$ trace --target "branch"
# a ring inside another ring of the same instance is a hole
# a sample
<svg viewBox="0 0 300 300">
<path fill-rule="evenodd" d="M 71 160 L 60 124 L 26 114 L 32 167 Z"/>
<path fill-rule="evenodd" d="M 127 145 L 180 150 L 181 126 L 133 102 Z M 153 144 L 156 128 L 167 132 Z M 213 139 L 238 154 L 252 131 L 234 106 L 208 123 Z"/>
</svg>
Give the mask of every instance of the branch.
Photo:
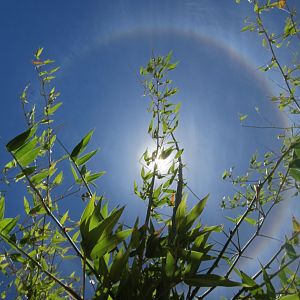
<svg viewBox="0 0 300 300">
<path fill-rule="evenodd" d="M 64 289 L 73 299 L 82 300 L 82 298 L 71 288 L 63 283 L 61 280 L 51 273 L 43 268 L 43 267 L 40 263 L 30 256 L 24 251 L 15 243 L 2 233 L 0 231 L 0 237 L 8 244 L 15 249 L 24 256 L 26 257 L 32 262 L 44 273 L 62 287 L 64 288 Z"/>
</svg>

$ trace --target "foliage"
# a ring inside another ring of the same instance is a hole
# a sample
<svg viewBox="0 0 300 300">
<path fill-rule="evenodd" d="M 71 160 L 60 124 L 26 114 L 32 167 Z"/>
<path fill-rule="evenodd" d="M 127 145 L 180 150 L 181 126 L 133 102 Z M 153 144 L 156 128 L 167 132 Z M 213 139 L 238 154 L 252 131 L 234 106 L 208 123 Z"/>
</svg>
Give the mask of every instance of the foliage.
<svg viewBox="0 0 300 300">
<path fill-rule="evenodd" d="M 58 101 L 59 94 L 52 83 L 59 68 L 52 66 L 54 61 L 42 58 L 43 48 L 38 49 L 32 62 L 37 72 L 44 106 L 40 113 L 33 105 L 29 110 L 28 85 L 20 96 L 27 125 L 27 129 L 7 143 L 6 148 L 13 158 L 3 167 L 3 177 L 7 184 L 20 181 L 24 186 L 24 216 L 11 218 L 5 217 L 5 201 L 3 193 L 0 198 L 0 235 L 2 242 L 0 269 L 7 278 L 8 285 L 1 294 L 3 299 L 9 297 L 8 290 L 15 290 L 16 299 L 86 299 L 88 292 L 95 299 L 183 299 L 206 298 L 215 288 L 226 287 L 235 293 L 233 299 L 251 298 L 258 299 L 298 299 L 300 294 L 299 261 L 299 241 L 300 225 L 296 217 L 292 219 L 293 233 L 285 240 L 272 257 L 253 275 L 239 269 L 238 264 L 245 252 L 261 234 L 266 221 L 273 211 L 275 206 L 293 193 L 298 196 L 300 176 L 300 141 L 297 122 L 300 109 L 298 102 L 299 73 L 298 52 L 291 50 L 299 46 L 300 40 L 295 11 L 290 11 L 285 1 L 260 3 L 253 1 L 255 19 L 247 24 L 241 31 L 255 31 L 262 37 L 262 43 L 270 55 L 270 62 L 261 68 L 264 72 L 277 71 L 282 79 L 280 94 L 272 99 L 280 109 L 292 117 L 293 125 L 284 129 L 280 135 L 282 145 L 278 152 L 266 152 L 261 162 L 255 154 L 251 159 L 248 172 L 243 176 L 235 176 L 232 170 L 224 172 L 223 179 L 231 181 L 238 192 L 221 203 L 224 209 L 238 209 L 239 215 L 229 219 L 235 226 L 228 232 L 219 224 L 209 227 L 201 224 L 200 219 L 209 196 L 197 198 L 197 204 L 188 210 L 187 200 L 190 189 L 184 177 L 183 149 L 176 137 L 181 103 L 173 103 L 171 99 L 178 92 L 167 75 L 178 65 L 172 61 L 172 52 L 165 56 L 153 56 L 145 67 L 140 69 L 145 95 L 150 101 L 148 109 L 151 116 L 148 132 L 153 141 L 153 147 L 146 149 L 141 158 L 141 184 L 134 183 L 134 192 L 147 206 L 144 220 L 137 219 L 134 226 L 126 226 L 120 221 L 125 207 L 109 209 L 103 196 L 97 194 L 96 181 L 104 175 L 104 171 L 92 172 L 87 165 L 98 150 L 86 151 L 94 131 L 88 132 L 70 152 L 57 136 L 53 122 L 55 113 L 63 103 Z M 87 203 L 79 221 L 72 221 L 68 211 L 60 211 L 60 199 L 78 194 Z M 276 9 L 287 16 L 281 32 L 269 33 L 262 18 L 273 14 Z M 241 243 L 239 230 L 244 223 L 252 228 L 252 235 L 245 243 Z M 219 246 L 212 243 L 211 235 L 224 233 L 227 238 L 224 245 Z M 289 61 L 290 65 L 282 64 L 278 54 L 280 50 L 293 56 Z M 67 260 L 75 261 L 82 268 L 69 271 Z M 65 152 L 59 157 L 59 147 Z"/>
</svg>

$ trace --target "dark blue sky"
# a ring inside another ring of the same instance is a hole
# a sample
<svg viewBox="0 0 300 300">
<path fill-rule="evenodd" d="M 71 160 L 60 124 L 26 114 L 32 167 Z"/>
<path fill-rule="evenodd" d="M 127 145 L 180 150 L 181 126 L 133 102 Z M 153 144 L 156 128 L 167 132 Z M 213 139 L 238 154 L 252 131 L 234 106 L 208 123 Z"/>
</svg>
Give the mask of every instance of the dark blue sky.
<svg viewBox="0 0 300 300">
<path fill-rule="evenodd" d="M 113 204 L 126 205 L 125 220 L 130 223 L 137 215 L 144 215 L 146 206 L 133 195 L 133 180 L 139 178 L 140 165 L 138 161 L 145 148 L 152 144 L 146 133 L 150 117 L 146 111 L 148 102 L 142 97 L 143 91 L 137 77 L 139 67 L 147 62 L 152 52 L 164 55 L 173 50 L 175 60 L 181 61 L 178 68 L 170 75 L 180 91 L 175 100 L 183 102 L 178 136 L 185 150 L 183 158 L 187 164 L 185 175 L 194 191 L 201 197 L 207 194 L 211 194 L 203 221 L 212 224 L 224 222 L 219 204 L 222 197 L 233 192 L 232 187 L 221 180 L 222 171 L 234 165 L 238 171 L 245 172 L 251 154 L 257 150 L 262 152 L 277 145 L 275 132 L 242 128 L 238 119 L 238 113 L 249 114 L 249 123 L 255 125 L 265 124 L 261 117 L 256 114 L 255 107 L 273 124 L 284 124 L 284 119 L 268 101 L 268 97 L 276 90 L 269 79 L 270 75 L 261 74 L 258 67 L 264 63 L 268 55 L 261 47 L 261 42 L 255 34 L 241 33 L 244 17 L 252 15 L 252 6 L 245 0 L 238 6 L 233 0 L 221 1 L 204 0 L 200 1 L 143 1 L 28 1 L 2 0 L 0 4 L 1 68 L 1 89 L 0 134 L 1 138 L 0 163 L 4 164 L 10 158 L 4 150 L 5 143 L 25 128 L 18 95 L 27 83 L 31 81 L 30 98 L 32 102 L 40 102 L 39 95 L 31 60 L 37 47 L 44 47 L 46 56 L 54 59 L 61 68 L 55 83 L 60 92 L 63 105 L 57 115 L 57 125 L 61 125 L 59 136 L 70 150 L 91 128 L 95 128 L 92 146 L 101 148 L 101 152 L 93 161 L 93 169 L 105 170 L 107 174 L 99 183 L 99 193 L 104 193 Z M 8 188 L 7 200 L 8 214 L 13 214 L 13 208 L 23 203 L 21 195 L 14 195 L 15 190 Z M 287 206 L 279 216 L 282 221 L 272 225 L 273 231 L 280 231 L 295 210 Z M 63 206 L 74 208 L 73 216 L 78 215 L 83 207 L 80 198 L 68 198 Z M 276 20 L 269 20 L 269 26 L 276 26 Z M 190 206 L 197 201 L 190 196 Z"/>
</svg>

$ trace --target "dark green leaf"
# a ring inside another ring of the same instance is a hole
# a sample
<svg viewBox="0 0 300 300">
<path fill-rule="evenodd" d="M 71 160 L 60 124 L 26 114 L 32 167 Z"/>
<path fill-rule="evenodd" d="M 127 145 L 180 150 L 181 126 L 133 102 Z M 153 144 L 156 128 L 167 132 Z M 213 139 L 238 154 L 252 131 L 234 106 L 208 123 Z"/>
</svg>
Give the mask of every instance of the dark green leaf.
<svg viewBox="0 0 300 300">
<path fill-rule="evenodd" d="M 176 261 L 170 251 L 167 252 L 166 263 L 165 269 L 166 273 L 166 276 L 170 278 L 171 277 L 173 276 L 177 266 L 176 265 Z"/>
<path fill-rule="evenodd" d="M 300 169 L 300 159 L 294 159 L 294 160 L 290 162 L 289 167 L 292 168 Z"/>
<path fill-rule="evenodd" d="M 0 229 L 1 233 L 8 235 L 14 228 L 16 225 L 19 219 L 19 216 L 15 218 L 6 218 L 0 221 Z"/>
<path fill-rule="evenodd" d="M 290 174 L 296 181 L 300 181 L 300 169 L 292 168 L 291 168 L 289 172 L 290 172 Z"/>
<path fill-rule="evenodd" d="M 33 126 L 13 139 L 8 143 L 7 143 L 6 147 L 9 152 L 11 152 L 15 151 L 25 144 L 35 133 L 36 131 L 36 126 Z"/>
<path fill-rule="evenodd" d="M 237 282 L 233 281 L 221 276 L 212 274 L 208 274 L 204 275 L 195 275 L 192 277 L 188 277 L 184 278 L 184 282 L 189 285 L 193 286 L 204 287 L 211 287 L 220 286 L 229 287 L 240 286 L 241 284 Z"/>
<path fill-rule="evenodd" d="M 71 155 L 70 155 L 73 160 L 76 160 L 79 154 L 83 152 L 84 151 L 92 136 L 93 132 L 93 130 L 91 130 L 74 148 L 71 153 Z"/>
<path fill-rule="evenodd" d="M 120 280 L 120 278 L 124 270 L 124 267 L 128 260 L 129 255 L 129 251 L 128 250 L 124 253 L 123 249 L 120 249 L 117 254 L 116 256 L 115 256 L 110 269 L 109 276 L 110 280 L 114 283 Z"/>
</svg>

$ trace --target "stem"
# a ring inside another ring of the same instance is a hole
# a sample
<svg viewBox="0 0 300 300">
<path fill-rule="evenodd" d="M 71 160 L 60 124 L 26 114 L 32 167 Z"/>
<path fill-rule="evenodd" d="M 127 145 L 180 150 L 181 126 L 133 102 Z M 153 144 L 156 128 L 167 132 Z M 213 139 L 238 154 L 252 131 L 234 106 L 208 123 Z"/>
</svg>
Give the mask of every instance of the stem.
<svg viewBox="0 0 300 300">
<path fill-rule="evenodd" d="M 264 35 L 268 43 L 268 45 L 272 55 L 272 59 L 277 65 L 283 78 L 289 93 L 291 99 L 294 103 L 296 106 L 299 113 L 300 111 L 300 106 L 295 97 L 291 87 L 287 76 L 283 70 L 283 69 L 275 53 L 275 51 L 271 40 L 269 37 L 268 33 L 263 24 L 260 14 L 259 10 L 258 9 L 256 16 L 257 14 L 257 18 L 260 29 Z M 258 4 L 256 0 L 257 6 Z"/>
<path fill-rule="evenodd" d="M 268 180 L 272 177 L 284 158 L 289 152 L 291 150 L 292 146 L 290 146 L 282 155 L 278 160 L 275 165 L 271 172 L 266 176 L 264 180 L 256 186 L 256 193 L 245 212 L 244 213 L 241 218 L 237 223 L 232 231 L 231 231 L 229 236 L 219 254 L 217 258 L 215 259 L 213 264 L 209 269 L 206 274 L 211 274 L 216 267 L 217 267 L 225 252 L 242 223 L 247 216 L 252 210 L 252 208 L 257 201 L 259 201 L 260 192 L 263 187 Z M 200 288 L 196 287 L 193 291 L 191 295 L 190 299 L 194 299 L 196 295 Z M 215 287 L 212 287 L 206 291 L 201 297 L 202 299 L 215 289 Z M 246 243 L 247 248 L 249 246 L 249 242 L 248 245 Z"/>
<path fill-rule="evenodd" d="M 4 241 L 15 249 L 24 256 L 34 263 L 40 270 L 57 283 L 64 288 L 67 293 L 74 299 L 82 300 L 82 298 L 71 288 L 63 283 L 61 280 L 51 273 L 43 268 L 43 267 L 40 263 L 30 256 L 24 251 L 16 244 L 13 242 L 6 236 L 0 232 L 0 236 Z"/>
</svg>

